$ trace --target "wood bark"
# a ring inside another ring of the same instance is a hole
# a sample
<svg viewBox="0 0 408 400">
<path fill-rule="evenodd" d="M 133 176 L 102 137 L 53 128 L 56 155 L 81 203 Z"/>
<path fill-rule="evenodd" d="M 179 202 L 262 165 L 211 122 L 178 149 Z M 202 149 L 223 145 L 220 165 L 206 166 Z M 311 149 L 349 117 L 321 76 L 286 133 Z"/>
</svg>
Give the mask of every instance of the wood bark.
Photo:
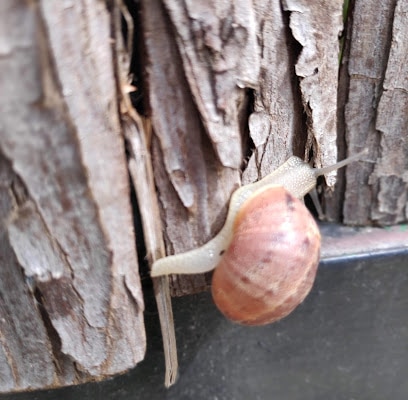
<svg viewBox="0 0 408 400">
<path fill-rule="evenodd" d="M 407 43 L 408 31 L 406 24 L 408 5 L 406 1 L 391 1 L 382 2 L 377 8 L 376 3 L 357 1 L 353 10 L 350 51 L 348 64 L 349 86 L 349 98 L 346 104 L 345 116 L 347 145 L 351 151 L 366 146 L 370 149 L 370 160 L 362 170 L 353 165 L 347 170 L 344 215 L 346 223 L 364 225 L 372 223 L 387 225 L 406 221 L 408 216 L 408 179 L 407 175 L 408 165 L 408 72 L 407 61 L 408 47 Z"/>
<path fill-rule="evenodd" d="M 1 240 L 1 281 L 0 390 L 5 391 L 53 387 L 98 379 L 127 370 L 144 358 L 145 336 L 143 321 L 143 300 L 138 272 L 124 144 L 119 124 L 115 72 L 111 42 L 112 18 L 103 2 L 89 0 L 81 3 L 8 1 L 1 2 L 0 121 L 1 173 Z"/>
</svg>

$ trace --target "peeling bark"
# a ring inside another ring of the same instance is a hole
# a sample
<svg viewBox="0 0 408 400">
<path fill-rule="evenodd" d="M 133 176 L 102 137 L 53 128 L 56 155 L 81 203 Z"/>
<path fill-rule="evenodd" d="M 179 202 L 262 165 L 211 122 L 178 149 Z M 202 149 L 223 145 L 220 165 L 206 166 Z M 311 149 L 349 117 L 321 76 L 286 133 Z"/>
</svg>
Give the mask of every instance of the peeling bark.
<svg viewBox="0 0 408 400">
<path fill-rule="evenodd" d="M 299 97 L 298 84 L 293 64 L 296 60 L 297 47 L 288 27 L 288 16 L 283 12 L 280 0 L 258 0 L 254 4 L 257 21 L 257 32 L 261 66 L 258 85 L 254 93 L 254 108 L 248 119 L 249 133 L 254 145 L 254 149 L 242 176 L 242 184 L 255 181 L 268 174 L 284 162 L 293 154 L 304 156 L 305 135 L 303 134 L 302 117 L 303 109 Z"/>
<path fill-rule="evenodd" d="M 256 34 L 256 21 L 254 9 L 251 0 L 242 0 L 237 2 L 215 1 L 204 2 L 198 1 L 182 1 L 176 2 L 168 0 L 163 1 L 168 12 L 177 35 L 175 36 L 183 64 L 185 74 L 191 91 L 209 137 L 219 159 L 223 166 L 238 169 L 242 161 L 241 125 L 240 121 L 241 107 L 245 105 L 245 88 L 255 88 L 258 84 L 259 66 L 259 59 Z"/>
<path fill-rule="evenodd" d="M 145 30 L 145 43 L 149 66 L 147 74 L 152 123 L 155 134 L 152 139 L 152 151 L 155 179 L 162 208 L 162 216 L 165 231 L 167 254 L 183 252 L 205 242 L 222 226 L 228 200 L 231 192 L 239 184 L 239 171 L 223 167 L 219 162 L 200 121 L 200 115 L 195 107 L 188 84 L 182 72 L 183 67 L 162 6 L 158 0 L 144 2 L 142 13 L 143 23 Z M 172 281 L 173 294 L 180 295 L 203 290 L 209 287 L 205 276 L 193 276 L 189 277 L 173 276 Z"/>
<path fill-rule="evenodd" d="M 337 132 L 337 88 L 339 61 L 339 36 L 343 28 L 342 19 L 342 11 L 343 1 L 337 0 L 321 2 L 309 2 L 305 0 L 283 0 L 285 10 L 290 11 L 290 27 L 295 38 L 303 48 L 295 65 L 296 73 L 300 80 L 300 87 L 304 109 L 308 116 L 308 138 L 306 148 L 306 157 L 311 148 L 313 148 L 315 162 L 318 167 L 335 164 L 337 157 L 337 148 L 336 144 Z M 334 185 L 336 172 L 334 171 L 325 178 L 329 187 Z"/>
</svg>

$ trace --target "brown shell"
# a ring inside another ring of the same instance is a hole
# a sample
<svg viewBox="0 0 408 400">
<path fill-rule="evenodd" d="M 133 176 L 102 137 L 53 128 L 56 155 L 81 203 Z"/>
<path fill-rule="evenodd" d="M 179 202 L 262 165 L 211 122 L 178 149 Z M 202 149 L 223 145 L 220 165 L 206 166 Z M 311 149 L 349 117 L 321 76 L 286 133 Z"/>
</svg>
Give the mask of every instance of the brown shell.
<svg viewBox="0 0 408 400">
<path fill-rule="evenodd" d="M 248 325 L 264 325 L 283 318 L 302 302 L 311 289 L 315 278 L 320 254 L 320 234 L 316 222 L 302 202 L 293 196 L 282 187 L 273 187 L 256 194 L 245 202 L 235 220 L 233 238 L 220 263 L 214 271 L 212 282 L 212 293 L 214 301 L 222 313 L 232 321 Z"/>
</svg>

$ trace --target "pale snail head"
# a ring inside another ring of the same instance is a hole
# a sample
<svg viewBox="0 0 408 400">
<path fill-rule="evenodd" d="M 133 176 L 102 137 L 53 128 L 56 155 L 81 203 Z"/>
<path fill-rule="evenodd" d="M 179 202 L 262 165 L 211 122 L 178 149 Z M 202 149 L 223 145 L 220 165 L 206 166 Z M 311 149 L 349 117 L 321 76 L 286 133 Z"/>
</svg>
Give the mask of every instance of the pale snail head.
<svg viewBox="0 0 408 400">
<path fill-rule="evenodd" d="M 317 177 L 342 167 L 360 158 L 367 151 L 363 151 L 330 167 L 315 169 L 297 157 L 291 157 L 277 169 L 258 182 L 243 186 L 235 191 L 231 197 L 227 218 L 221 231 L 211 240 L 199 248 L 183 253 L 165 257 L 154 262 L 151 271 L 151 277 L 170 274 L 191 274 L 208 272 L 215 269 L 212 281 L 212 294 L 215 303 L 222 313 L 233 321 L 247 325 L 262 325 L 276 321 L 287 315 L 302 302 L 312 288 L 318 266 L 320 253 L 320 234 L 315 220 L 300 199 L 315 187 Z"/>
</svg>

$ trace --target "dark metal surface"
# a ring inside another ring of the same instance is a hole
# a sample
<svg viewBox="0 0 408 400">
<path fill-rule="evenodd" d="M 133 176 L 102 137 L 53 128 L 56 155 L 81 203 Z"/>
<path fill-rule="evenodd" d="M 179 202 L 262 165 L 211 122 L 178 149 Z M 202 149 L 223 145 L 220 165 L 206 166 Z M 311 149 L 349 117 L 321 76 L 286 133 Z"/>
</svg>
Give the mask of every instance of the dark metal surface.
<svg viewBox="0 0 408 400">
<path fill-rule="evenodd" d="M 151 293 L 147 291 L 146 317 L 148 348 L 146 359 L 135 369 L 124 375 L 102 382 L 50 391 L 2 395 L 0 399 L 27 400 L 75 399 L 88 400 L 172 399 L 221 400 L 272 399 L 292 400 L 383 399 L 406 400 L 408 396 L 408 247 L 395 248 L 384 251 L 371 251 L 328 258 L 322 262 L 314 288 L 304 303 L 289 317 L 270 326 L 251 328 L 234 325 L 223 318 L 214 307 L 209 293 L 173 299 L 180 361 L 180 376 L 175 386 L 166 391 L 163 385 L 163 356 L 157 317 Z"/>
</svg>

